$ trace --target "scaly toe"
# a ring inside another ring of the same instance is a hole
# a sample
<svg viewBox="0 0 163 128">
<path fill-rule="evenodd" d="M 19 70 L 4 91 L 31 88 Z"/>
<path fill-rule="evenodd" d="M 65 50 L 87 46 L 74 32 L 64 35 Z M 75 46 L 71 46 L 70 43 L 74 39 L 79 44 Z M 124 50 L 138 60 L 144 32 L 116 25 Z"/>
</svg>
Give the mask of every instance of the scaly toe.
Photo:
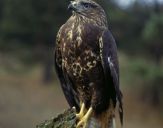
<svg viewBox="0 0 163 128">
<path fill-rule="evenodd" d="M 82 103 L 80 112 L 77 114 L 76 113 L 76 118 L 80 120 L 82 119 L 85 113 L 85 105 L 86 104 Z"/>
<path fill-rule="evenodd" d="M 84 115 L 85 114 L 79 114 L 81 113 L 77 114 L 76 113 L 76 118 L 80 120 L 80 118 L 81 120 Z"/>
<path fill-rule="evenodd" d="M 77 128 L 82 128 L 80 127 L 85 128 L 86 128 L 87 124 L 88 121 L 90 117 L 93 110 L 92 107 L 90 108 L 89 109 L 85 115 L 81 118 L 77 124 Z"/>
<path fill-rule="evenodd" d="M 77 127 L 78 128 L 86 128 L 87 122 L 85 118 L 84 118 L 78 122 Z"/>
</svg>

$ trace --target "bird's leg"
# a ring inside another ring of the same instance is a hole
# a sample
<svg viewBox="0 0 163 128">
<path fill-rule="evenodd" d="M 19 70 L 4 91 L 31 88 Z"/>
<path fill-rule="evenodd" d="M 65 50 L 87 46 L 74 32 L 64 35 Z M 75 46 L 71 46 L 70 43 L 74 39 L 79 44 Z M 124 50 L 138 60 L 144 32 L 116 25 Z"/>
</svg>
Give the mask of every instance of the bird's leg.
<svg viewBox="0 0 163 128">
<path fill-rule="evenodd" d="M 83 116 L 77 124 L 77 128 L 82 128 L 80 127 L 85 128 L 86 128 L 87 123 L 92 113 L 93 109 L 94 108 L 90 107 L 86 114 Z"/>
<path fill-rule="evenodd" d="M 82 120 L 82 116 L 83 117 L 85 113 L 85 108 L 86 110 L 85 106 L 84 102 L 83 104 L 82 102 L 80 111 L 77 115 L 76 113 L 76 118 L 80 120 L 81 118 Z"/>
</svg>

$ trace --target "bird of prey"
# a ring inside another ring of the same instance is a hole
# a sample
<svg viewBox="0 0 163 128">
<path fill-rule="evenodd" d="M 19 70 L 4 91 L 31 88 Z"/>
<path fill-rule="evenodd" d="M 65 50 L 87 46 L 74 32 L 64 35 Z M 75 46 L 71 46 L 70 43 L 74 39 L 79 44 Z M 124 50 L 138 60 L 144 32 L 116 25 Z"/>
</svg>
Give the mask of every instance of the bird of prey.
<svg viewBox="0 0 163 128">
<path fill-rule="evenodd" d="M 72 11 L 72 16 L 68 19 L 66 23 L 62 25 L 57 35 L 55 50 L 55 65 L 56 71 L 58 76 L 65 96 L 70 106 L 76 108 L 77 112 L 76 116 L 78 120 L 77 124 L 77 128 L 83 127 L 86 128 L 91 118 L 94 118 L 96 122 L 98 122 L 100 128 L 108 128 L 112 122 L 114 118 L 115 114 L 115 108 L 118 101 L 118 105 L 121 123 L 123 119 L 122 96 L 121 92 L 119 88 L 119 68 L 117 54 L 117 49 L 115 41 L 111 33 L 108 28 L 108 25 L 106 15 L 103 9 L 99 4 L 92 0 L 76 0 L 70 2 L 68 9 Z"/>
</svg>

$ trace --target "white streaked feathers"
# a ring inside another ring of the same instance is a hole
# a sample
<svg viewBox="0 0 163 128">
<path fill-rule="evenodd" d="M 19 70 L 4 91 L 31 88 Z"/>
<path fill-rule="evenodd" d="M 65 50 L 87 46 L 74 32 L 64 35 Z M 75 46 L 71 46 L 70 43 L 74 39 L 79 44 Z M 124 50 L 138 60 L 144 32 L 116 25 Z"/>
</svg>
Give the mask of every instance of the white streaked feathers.
<svg viewBox="0 0 163 128">
<path fill-rule="evenodd" d="M 109 57 L 108 58 L 108 62 L 110 66 L 111 67 L 115 66 L 114 65 L 111 60 L 111 56 Z"/>
</svg>

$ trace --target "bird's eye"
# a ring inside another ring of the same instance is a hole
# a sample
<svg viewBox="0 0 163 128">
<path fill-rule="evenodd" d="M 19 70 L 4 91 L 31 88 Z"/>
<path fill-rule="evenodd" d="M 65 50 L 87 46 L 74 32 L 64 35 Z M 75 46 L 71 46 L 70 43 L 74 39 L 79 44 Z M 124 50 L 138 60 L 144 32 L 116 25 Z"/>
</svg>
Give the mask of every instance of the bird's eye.
<svg viewBox="0 0 163 128">
<path fill-rule="evenodd" d="M 91 8 L 92 7 L 90 3 L 81 2 L 83 3 L 81 3 L 84 7 L 85 8 Z"/>
<path fill-rule="evenodd" d="M 89 5 L 91 4 L 85 3 L 83 4 L 85 8 L 90 8 L 91 6 Z"/>
</svg>

